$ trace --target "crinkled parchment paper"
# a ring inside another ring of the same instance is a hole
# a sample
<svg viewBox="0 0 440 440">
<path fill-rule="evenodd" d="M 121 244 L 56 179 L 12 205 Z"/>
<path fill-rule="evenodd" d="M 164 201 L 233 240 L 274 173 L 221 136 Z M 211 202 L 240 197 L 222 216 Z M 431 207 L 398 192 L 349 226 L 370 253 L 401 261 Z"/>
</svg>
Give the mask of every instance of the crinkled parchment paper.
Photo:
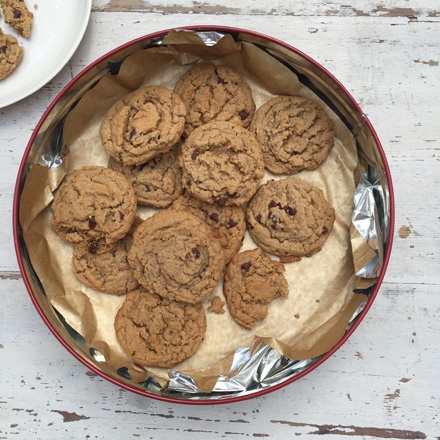
<svg viewBox="0 0 440 440">
<path fill-rule="evenodd" d="M 366 298 L 364 294 L 353 294 L 356 278 L 350 237 L 350 230 L 358 162 L 356 144 L 352 135 L 336 115 L 307 88 L 302 85 L 291 71 L 255 46 L 248 43 L 236 43 L 229 34 L 212 46 L 206 46 L 196 33 L 172 31 L 164 40 L 162 46 L 139 51 L 127 57 L 121 65 L 118 74 L 105 76 L 86 93 L 66 118 L 63 131 L 67 154 L 58 168 L 49 168 L 41 161 L 32 166 L 27 177 L 21 200 L 20 220 L 32 264 L 51 303 L 72 328 L 84 337 L 90 347 L 97 349 L 105 358 L 106 363 L 115 368 L 128 367 L 133 379 L 141 381 L 151 373 L 162 384 L 169 378 L 166 369 L 144 369 L 131 364 L 117 343 L 113 326 L 114 316 L 125 298 L 94 291 L 84 286 L 75 278 L 71 264 L 72 246 L 62 241 L 50 227 L 50 205 L 54 192 L 66 173 L 86 165 L 107 165 L 108 157 L 101 144 L 99 129 L 103 116 L 111 105 L 127 93 L 144 85 L 159 85 L 172 88 L 179 77 L 188 70 L 190 64 L 205 60 L 229 66 L 244 74 L 252 88 L 257 107 L 273 96 L 300 94 L 316 101 L 326 110 L 333 121 L 336 135 L 335 145 L 326 161 L 317 170 L 300 172 L 296 176 L 320 187 L 337 214 L 334 227 L 322 251 L 302 261 L 285 264 L 290 293 L 288 299 L 277 299 L 270 304 L 268 317 L 250 331 L 241 328 L 231 317 L 225 305 L 226 313 L 220 315 L 207 311 L 207 327 L 206 338 L 197 353 L 173 369 L 183 372 L 189 372 L 201 390 L 209 392 L 219 375 L 228 373 L 235 350 L 239 347 L 248 347 L 258 337 L 291 359 L 301 360 L 316 357 L 330 350 L 341 338 L 353 313 Z M 255 248 L 255 244 L 247 233 L 241 250 Z M 155 211 L 141 208 L 138 215 L 145 218 Z M 213 294 L 223 297 L 221 282 Z M 281 178 L 266 173 L 263 182 L 271 178 Z M 209 307 L 210 297 L 204 304 Z"/>
</svg>

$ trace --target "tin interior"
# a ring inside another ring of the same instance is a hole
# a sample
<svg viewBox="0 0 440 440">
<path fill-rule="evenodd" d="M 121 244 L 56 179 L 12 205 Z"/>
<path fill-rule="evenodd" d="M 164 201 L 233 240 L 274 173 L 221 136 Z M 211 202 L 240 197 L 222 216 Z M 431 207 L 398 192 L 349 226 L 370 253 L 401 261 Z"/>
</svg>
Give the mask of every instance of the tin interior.
<svg viewBox="0 0 440 440">
<path fill-rule="evenodd" d="M 116 49 L 93 63 L 69 83 L 46 111 L 35 130 L 26 150 L 18 175 L 14 203 L 14 232 L 17 255 L 23 278 L 35 306 L 43 319 L 59 341 L 78 359 L 88 367 L 111 382 L 141 395 L 177 403 L 222 403 L 238 401 L 267 393 L 294 381 L 310 372 L 334 353 L 351 334 L 363 318 L 374 300 L 384 275 L 391 249 L 394 213 L 392 185 L 386 158 L 373 127 L 349 93 L 331 74 L 305 54 L 279 41 L 250 31 L 220 27 L 204 27 L 184 28 L 201 33 L 208 44 L 220 35 L 231 34 L 236 41 L 244 41 L 256 45 L 296 74 L 300 81 L 328 105 L 355 136 L 359 154 L 368 164 L 368 174 L 374 177 L 381 190 L 377 194 L 377 220 L 381 234 L 381 265 L 377 283 L 362 292 L 367 294 L 369 299 L 355 314 L 342 340 L 329 352 L 317 358 L 304 361 L 292 361 L 281 356 L 268 346 L 260 346 L 257 354 L 263 363 L 270 358 L 273 366 L 271 371 L 258 381 L 258 386 L 248 390 L 238 386 L 236 390 L 206 394 L 188 389 L 188 380 L 170 370 L 170 389 L 164 391 L 153 380 L 140 384 L 132 381 L 125 371 L 115 371 L 108 367 L 100 354 L 87 346 L 83 338 L 71 328 L 50 304 L 29 259 L 18 219 L 20 196 L 30 166 L 42 158 L 49 167 L 56 166 L 63 148 L 63 125 L 66 117 L 83 95 L 105 76 L 117 74 L 121 64 L 127 56 L 137 51 L 159 46 L 169 31 L 164 31 L 135 40 Z M 183 379 L 184 386 L 179 386 Z"/>
</svg>

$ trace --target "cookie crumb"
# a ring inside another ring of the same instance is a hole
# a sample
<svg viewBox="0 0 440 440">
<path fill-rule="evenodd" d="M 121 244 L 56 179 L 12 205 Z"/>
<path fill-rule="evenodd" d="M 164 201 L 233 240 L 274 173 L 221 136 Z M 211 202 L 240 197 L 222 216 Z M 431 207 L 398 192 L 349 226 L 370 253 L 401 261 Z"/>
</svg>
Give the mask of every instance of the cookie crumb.
<svg viewBox="0 0 440 440">
<path fill-rule="evenodd" d="M 225 312 L 224 308 L 225 302 L 219 297 L 221 296 L 216 296 L 211 299 L 211 304 L 208 308 L 208 311 L 217 314 L 224 314 Z"/>
<path fill-rule="evenodd" d="M 315 299 L 316 304 L 317 303 L 320 303 L 320 299 Z"/>
<path fill-rule="evenodd" d="M 38 9 L 38 5 L 36 2 L 33 6 L 33 7 L 36 11 Z"/>
<path fill-rule="evenodd" d="M 300 313 L 299 315 L 298 313 L 293 316 L 298 319 L 300 318 Z"/>
</svg>

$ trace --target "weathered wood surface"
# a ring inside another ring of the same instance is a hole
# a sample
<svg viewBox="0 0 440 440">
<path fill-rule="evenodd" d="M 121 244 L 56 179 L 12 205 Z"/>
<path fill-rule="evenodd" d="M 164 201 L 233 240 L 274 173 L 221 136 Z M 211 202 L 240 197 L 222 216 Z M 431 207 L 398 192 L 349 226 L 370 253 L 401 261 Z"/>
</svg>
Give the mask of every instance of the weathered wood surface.
<svg viewBox="0 0 440 440">
<path fill-rule="evenodd" d="M 440 109 L 440 6 L 431 0 L 347 1 L 306 2 L 296 5 L 287 0 L 268 2 L 245 0 L 239 4 L 230 0 L 219 3 L 188 1 L 94 0 L 89 26 L 78 50 L 63 70 L 42 89 L 20 102 L 0 110 L 0 376 L 0 439 L 37 438 L 170 438 L 174 439 L 231 438 L 312 438 L 316 435 L 327 435 L 333 438 L 440 439 L 440 381 L 439 376 L 440 290 L 440 195 L 440 125 L 437 120 Z M 351 338 L 335 355 L 306 377 L 287 387 L 263 397 L 232 405 L 196 407 L 185 405 L 173 405 L 143 398 L 120 389 L 87 370 L 56 341 L 33 308 L 19 273 L 12 241 L 12 202 L 16 173 L 29 137 L 45 109 L 71 78 L 99 56 L 131 39 L 159 30 L 192 24 L 219 24 L 251 29 L 280 39 L 310 55 L 340 80 L 359 103 L 372 122 L 381 140 L 391 168 L 396 198 L 396 226 L 392 258 L 378 298 L 363 323 Z"/>
</svg>

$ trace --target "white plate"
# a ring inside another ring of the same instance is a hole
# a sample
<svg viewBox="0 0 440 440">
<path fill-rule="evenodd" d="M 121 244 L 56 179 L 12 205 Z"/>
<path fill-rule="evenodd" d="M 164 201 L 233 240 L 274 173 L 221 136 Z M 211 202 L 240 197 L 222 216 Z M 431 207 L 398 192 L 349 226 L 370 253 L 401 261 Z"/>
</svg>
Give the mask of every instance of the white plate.
<svg viewBox="0 0 440 440">
<path fill-rule="evenodd" d="M 23 99 L 42 87 L 56 75 L 67 63 L 77 48 L 85 32 L 90 16 L 92 0 L 26 0 L 27 8 L 34 14 L 34 19 L 30 39 L 28 40 L 17 35 L 12 28 L 4 23 L 3 19 L 0 20 L 0 26 L 4 33 L 15 35 L 24 49 L 23 59 L 14 72 L 8 77 L 0 82 L 0 108 L 4 107 Z M 37 10 L 33 6 L 37 4 Z"/>
</svg>

